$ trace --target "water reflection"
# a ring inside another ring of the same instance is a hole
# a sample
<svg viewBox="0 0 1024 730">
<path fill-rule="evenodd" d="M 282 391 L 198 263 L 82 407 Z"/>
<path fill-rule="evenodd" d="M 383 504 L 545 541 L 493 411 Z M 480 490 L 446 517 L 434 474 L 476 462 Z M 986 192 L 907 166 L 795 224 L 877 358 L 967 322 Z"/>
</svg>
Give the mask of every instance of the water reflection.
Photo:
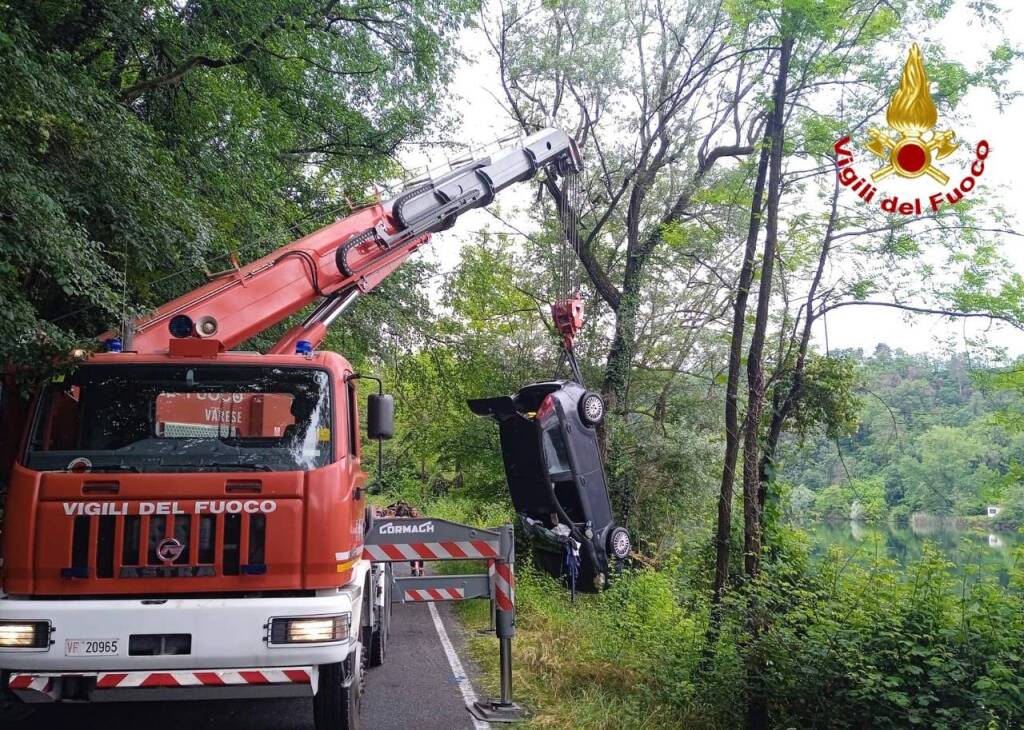
<svg viewBox="0 0 1024 730">
<path fill-rule="evenodd" d="M 974 575 L 996 576 L 1001 584 L 1006 585 L 1015 560 L 1015 548 L 1024 543 L 1024 536 L 1014 532 L 987 532 L 963 530 L 937 520 L 919 520 L 910 525 L 870 524 L 861 522 L 813 523 L 802 525 L 812 540 L 812 551 L 815 556 L 823 556 L 830 546 L 838 546 L 866 560 L 878 557 L 887 557 L 903 565 L 920 557 L 926 544 L 930 544 L 937 548 L 955 565 L 958 572 Z"/>
</svg>

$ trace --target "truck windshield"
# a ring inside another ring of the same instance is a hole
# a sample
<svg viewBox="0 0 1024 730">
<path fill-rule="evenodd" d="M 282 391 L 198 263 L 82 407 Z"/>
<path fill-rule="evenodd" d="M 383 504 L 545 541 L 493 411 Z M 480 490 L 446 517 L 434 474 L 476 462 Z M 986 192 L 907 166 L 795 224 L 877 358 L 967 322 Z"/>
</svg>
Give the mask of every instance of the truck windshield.
<svg viewBox="0 0 1024 730">
<path fill-rule="evenodd" d="M 330 382 L 327 372 L 310 368 L 284 368 L 225 365 L 85 365 L 48 387 L 39 402 L 28 446 L 26 466 L 36 470 L 173 472 L 310 470 L 333 461 Z"/>
</svg>

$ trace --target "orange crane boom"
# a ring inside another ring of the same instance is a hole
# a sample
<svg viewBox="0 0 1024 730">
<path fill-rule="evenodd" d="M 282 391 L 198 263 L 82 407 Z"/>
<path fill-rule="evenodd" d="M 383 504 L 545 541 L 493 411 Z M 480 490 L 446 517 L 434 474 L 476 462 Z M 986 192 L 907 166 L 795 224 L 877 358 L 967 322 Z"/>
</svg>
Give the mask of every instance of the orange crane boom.
<svg viewBox="0 0 1024 730">
<path fill-rule="evenodd" d="M 123 349 L 143 354 L 168 352 L 168 326 L 176 337 L 197 337 L 215 341 L 217 349 L 228 350 L 316 302 L 322 302 L 303 323 L 295 326 L 272 347 L 270 353 L 291 353 L 300 339 L 317 347 L 331 322 L 361 294 L 374 289 L 438 231 L 448 229 L 463 212 L 489 204 L 497 192 L 515 183 L 529 179 L 542 169 L 550 169 L 562 175 L 580 171 L 582 163 L 575 141 L 560 130 L 546 129 L 524 139 L 520 145 L 466 164 L 439 178 L 409 189 L 391 200 L 375 203 L 289 244 L 260 259 L 219 276 L 203 286 L 169 302 L 148 315 L 130 323 L 123 335 Z"/>
</svg>

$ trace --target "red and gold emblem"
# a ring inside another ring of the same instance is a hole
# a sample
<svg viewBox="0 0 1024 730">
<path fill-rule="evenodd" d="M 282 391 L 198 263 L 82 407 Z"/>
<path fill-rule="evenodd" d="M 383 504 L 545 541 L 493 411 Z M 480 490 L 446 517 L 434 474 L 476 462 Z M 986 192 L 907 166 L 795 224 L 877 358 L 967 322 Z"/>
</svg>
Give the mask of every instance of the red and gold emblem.
<svg viewBox="0 0 1024 730">
<path fill-rule="evenodd" d="M 890 129 L 872 128 L 869 132 L 868 150 L 877 157 L 885 161 L 885 165 L 871 174 L 872 180 L 876 182 L 893 173 L 905 178 L 916 178 L 926 174 L 944 186 L 950 178 L 933 164 L 935 160 L 942 160 L 954 152 L 958 147 L 952 130 L 934 131 L 937 121 L 937 110 L 932 99 L 920 49 L 915 42 L 911 49 L 901 77 L 899 87 L 892 97 L 885 117 Z"/>
</svg>

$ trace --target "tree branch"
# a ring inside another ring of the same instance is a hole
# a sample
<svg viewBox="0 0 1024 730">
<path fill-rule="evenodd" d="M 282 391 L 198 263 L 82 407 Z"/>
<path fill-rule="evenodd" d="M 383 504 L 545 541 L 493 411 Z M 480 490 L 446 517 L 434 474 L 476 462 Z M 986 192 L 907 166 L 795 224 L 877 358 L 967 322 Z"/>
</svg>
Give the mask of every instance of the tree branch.
<svg viewBox="0 0 1024 730">
<path fill-rule="evenodd" d="M 165 74 L 144 80 L 122 90 L 120 94 L 123 100 L 130 102 L 148 91 L 164 86 L 176 84 L 191 71 L 198 67 L 211 68 L 220 68 L 233 65 L 238 65 L 248 61 L 257 47 L 255 43 L 250 43 L 240 53 L 233 57 L 225 59 L 216 59 L 202 55 L 194 56 Z"/>
<path fill-rule="evenodd" d="M 1024 332 L 1024 323 L 1009 316 L 991 312 L 977 312 L 925 307 L 892 302 L 861 300 L 855 300 L 835 303 L 821 308 L 817 315 L 820 316 L 839 308 L 850 306 L 875 306 L 893 308 L 914 313 L 938 315 L 953 318 L 978 318 L 1001 321 Z"/>
</svg>

